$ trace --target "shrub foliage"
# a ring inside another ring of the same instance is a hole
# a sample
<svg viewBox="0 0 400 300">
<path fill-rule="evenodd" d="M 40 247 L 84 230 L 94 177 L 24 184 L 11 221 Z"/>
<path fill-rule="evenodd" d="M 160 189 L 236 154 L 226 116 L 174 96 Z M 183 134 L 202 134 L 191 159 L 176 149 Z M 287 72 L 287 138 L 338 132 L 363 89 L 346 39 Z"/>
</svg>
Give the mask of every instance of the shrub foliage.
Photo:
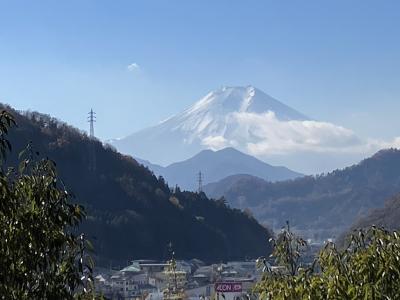
<svg viewBox="0 0 400 300">
<path fill-rule="evenodd" d="M 8 130 L 16 123 L 11 115 L 4 111 L 0 115 L 0 151 L 1 155 L 0 186 L 0 297 L 4 299 L 71 299 L 85 297 L 91 292 L 92 273 L 92 263 L 86 253 L 89 244 L 82 235 L 76 233 L 77 227 L 85 215 L 83 208 L 78 205 L 72 204 L 72 196 L 67 191 L 58 178 L 54 162 L 47 159 L 39 159 L 30 145 L 20 155 L 20 162 L 17 168 L 5 166 L 6 155 L 12 149 L 7 137 Z"/>
<path fill-rule="evenodd" d="M 306 266 L 302 264 L 299 258 L 301 254 L 300 248 L 306 245 L 304 241 L 294 236 L 287 227 L 279 236 L 275 245 L 273 255 L 278 263 L 285 268 L 285 272 L 272 271 L 264 258 L 258 262 L 263 264 L 265 272 L 261 281 L 256 285 L 254 290 L 260 299 L 400 299 L 400 235 L 395 231 L 389 231 L 373 226 L 366 230 L 356 230 L 349 238 L 347 247 L 343 249 L 338 249 L 335 244 L 330 242 L 320 251 L 313 264 Z"/>
</svg>

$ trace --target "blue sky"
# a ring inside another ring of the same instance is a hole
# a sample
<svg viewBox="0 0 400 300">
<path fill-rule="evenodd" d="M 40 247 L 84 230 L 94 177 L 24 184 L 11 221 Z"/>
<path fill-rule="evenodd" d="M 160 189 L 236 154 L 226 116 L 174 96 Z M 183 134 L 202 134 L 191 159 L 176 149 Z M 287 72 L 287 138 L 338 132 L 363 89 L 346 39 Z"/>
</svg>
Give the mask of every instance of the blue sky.
<svg viewBox="0 0 400 300">
<path fill-rule="evenodd" d="M 86 114 L 92 107 L 97 113 L 96 134 L 103 139 L 120 137 L 157 122 L 184 109 L 209 91 L 224 85 L 253 85 L 292 107 L 313 118 L 342 125 L 353 130 L 362 137 L 391 138 L 399 135 L 398 113 L 400 109 L 400 1 L 394 1 L 205 1 L 88 1 L 36 1 L 0 0 L 0 100 L 22 110 L 29 109 L 51 114 L 82 129 L 87 129 Z M 136 68 L 127 69 L 130 64 L 138 64 Z"/>
</svg>

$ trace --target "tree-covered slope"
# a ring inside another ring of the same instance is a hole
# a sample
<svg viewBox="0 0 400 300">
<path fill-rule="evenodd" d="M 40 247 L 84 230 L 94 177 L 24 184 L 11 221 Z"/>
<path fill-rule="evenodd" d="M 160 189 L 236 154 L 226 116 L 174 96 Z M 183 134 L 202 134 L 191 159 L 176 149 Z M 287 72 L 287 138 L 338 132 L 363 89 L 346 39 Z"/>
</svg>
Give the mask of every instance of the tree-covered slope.
<svg viewBox="0 0 400 300">
<path fill-rule="evenodd" d="M 384 200 L 400 191 L 400 151 L 395 149 L 388 149 L 379 152 L 370 158 L 364 160 L 358 164 L 341 170 L 337 170 L 327 174 L 316 176 L 310 176 L 283 182 L 272 183 L 250 176 L 233 176 L 217 183 L 205 187 L 206 194 L 213 197 L 225 196 L 231 206 L 242 208 L 250 208 L 259 221 L 270 225 L 281 226 L 287 220 L 307 237 L 323 238 L 334 237 L 350 227 L 354 221 L 368 213 L 371 208 L 383 207 Z"/>
<path fill-rule="evenodd" d="M 400 194 L 396 194 L 386 200 L 383 207 L 372 209 L 365 215 L 355 221 L 350 228 L 341 233 L 338 237 L 336 241 L 338 245 L 342 246 L 347 246 L 350 240 L 350 236 L 356 231 L 361 229 L 365 229 L 374 226 L 380 228 L 382 227 L 387 230 L 400 230 Z"/>
<path fill-rule="evenodd" d="M 371 210 L 366 216 L 359 219 L 351 228 L 366 228 L 373 225 L 385 228 L 391 230 L 396 230 L 400 229 L 400 193 L 386 200 L 384 207 Z"/>
<path fill-rule="evenodd" d="M 94 243 L 96 250 L 96 256 L 100 264 L 123 263 L 130 259 L 139 258 L 164 258 L 168 255 L 167 244 L 171 241 L 178 257 L 187 258 L 195 257 L 210 261 L 255 257 L 267 251 L 265 242 L 270 233 L 256 221 L 236 209 L 230 209 L 221 201 L 210 200 L 203 194 L 176 191 L 172 192 L 162 178 L 157 178 L 147 169 L 128 156 L 123 156 L 111 148 L 73 128 L 48 116 L 36 113 L 26 113 L 22 115 L 8 108 L 7 109 L 15 116 L 18 126 L 11 131 L 10 138 L 14 150 L 9 162 L 16 162 L 16 154 L 31 141 L 35 150 L 55 161 L 61 177 L 67 187 L 76 195 L 76 201 L 87 207 L 88 217 L 82 228 Z M 92 170 L 91 152 L 95 154 L 96 169 Z"/>
</svg>

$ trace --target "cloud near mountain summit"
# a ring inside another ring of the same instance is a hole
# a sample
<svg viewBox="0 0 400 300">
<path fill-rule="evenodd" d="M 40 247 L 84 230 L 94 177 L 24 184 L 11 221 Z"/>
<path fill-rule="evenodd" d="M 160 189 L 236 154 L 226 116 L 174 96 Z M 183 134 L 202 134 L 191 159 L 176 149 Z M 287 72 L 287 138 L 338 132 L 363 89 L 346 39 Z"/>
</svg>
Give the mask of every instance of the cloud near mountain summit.
<svg viewBox="0 0 400 300">
<path fill-rule="evenodd" d="M 274 157 L 274 163 L 286 165 L 290 163 L 300 171 L 313 173 L 348 164 L 349 161 L 361 159 L 383 148 L 400 147 L 400 138 L 388 141 L 361 138 L 350 129 L 327 122 L 313 120 L 280 102 L 252 86 L 246 87 L 225 87 L 208 94 L 186 110 L 153 127 L 148 128 L 115 142 L 116 146 L 123 152 L 146 158 L 151 161 L 163 164 L 167 164 L 189 158 L 203 149 L 219 150 L 228 147 L 233 147 L 239 150 L 267 161 Z"/>
<path fill-rule="evenodd" d="M 235 129 L 225 132 L 221 135 L 207 136 L 202 137 L 202 144 L 214 150 L 218 150 L 227 147 L 236 147 L 257 156 L 261 156 L 273 154 L 286 154 L 296 152 L 310 151 L 315 152 L 356 152 L 360 151 L 364 148 L 370 148 L 374 145 L 379 146 L 380 142 L 377 141 L 373 143 L 360 139 L 352 130 L 326 122 L 322 122 L 310 120 L 279 120 L 276 116 L 274 112 L 270 111 L 262 114 L 246 112 L 234 112 L 227 117 L 227 126 Z"/>
</svg>

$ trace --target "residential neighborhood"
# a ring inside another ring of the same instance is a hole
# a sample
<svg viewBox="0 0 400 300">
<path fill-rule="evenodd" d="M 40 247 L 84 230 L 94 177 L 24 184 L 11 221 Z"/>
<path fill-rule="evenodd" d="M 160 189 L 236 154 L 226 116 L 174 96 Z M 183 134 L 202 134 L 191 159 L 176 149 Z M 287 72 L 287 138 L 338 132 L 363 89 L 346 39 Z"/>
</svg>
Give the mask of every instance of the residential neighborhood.
<svg viewBox="0 0 400 300">
<path fill-rule="evenodd" d="M 248 299 L 248 294 L 252 286 L 261 275 L 261 271 L 256 268 L 256 261 L 235 261 L 224 263 L 207 265 L 200 260 L 196 259 L 190 260 L 176 260 L 176 270 L 172 272 L 169 268 L 170 262 L 151 260 L 135 260 L 129 265 L 119 270 L 111 269 L 98 269 L 95 275 L 96 285 L 97 290 L 109 299 L 121 299 L 125 300 L 138 299 L 151 299 L 153 300 L 164 299 L 163 291 L 172 285 L 179 289 L 183 289 L 185 299 L 221 299 L 227 300 L 234 299 Z"/>
</svg>

